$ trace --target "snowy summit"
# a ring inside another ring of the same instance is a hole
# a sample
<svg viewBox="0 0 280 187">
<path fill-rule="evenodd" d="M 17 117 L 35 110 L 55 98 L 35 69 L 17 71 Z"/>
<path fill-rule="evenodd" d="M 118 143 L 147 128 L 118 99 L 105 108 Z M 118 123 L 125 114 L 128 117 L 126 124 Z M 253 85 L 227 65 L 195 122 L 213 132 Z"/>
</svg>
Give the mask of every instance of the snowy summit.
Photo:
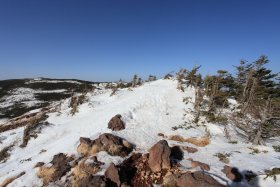
<svg viewBox="0 0 280 187">
<path fill-rule="evenodd" d="M 273 169 L 280 165 L 280 155 L 273 149 L 274 141 L 261 146 L 254 146 L 241 136 L 231 123 L 225 128 L 224 124 L 209 122 L 203 116 L 198 123 L 194 123 L 194 109 L 196 92 L 194 87 L 185 87 L 184 91 L 177 89 L 178 81 L 171 78 L 147 82 L 140 86 L 128 87 L 113 90 L 102 86 L 98 89 L 75 95 L 70 98 L 54 103 L 47 107 L 34 110 L 16 118 L 12 118 L 2 123 L 0 127 L 0 160 L 0 186 L 16 187 L 21 186 L 89 186 L 99 186 L 112 184 L 134 186 L 147 186 L 151 185 L 170 186 L 171 182 L 180 186 L 180 182 L 186 180 L 198 186 L 280 186 L 280 179 L 267 176 L 265 171 Z M 229 100 L 231 110 L 235 109 L 238 104 L 233 98 Z M 196 177 L 192 178 L 188 173 L 193 173 Z M 231 136 L 226 136 L 225 129 Z"/>
</svg>

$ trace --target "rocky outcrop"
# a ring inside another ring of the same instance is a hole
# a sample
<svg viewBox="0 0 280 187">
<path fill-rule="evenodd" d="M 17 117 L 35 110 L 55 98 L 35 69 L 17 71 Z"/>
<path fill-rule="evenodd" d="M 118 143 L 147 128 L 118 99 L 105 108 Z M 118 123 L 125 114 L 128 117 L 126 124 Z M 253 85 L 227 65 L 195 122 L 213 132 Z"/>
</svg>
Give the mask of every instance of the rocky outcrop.
<svg viewBox="0 0 280 187">
<path fill-rule="evenodd" d="M 171 168 L 170 158 L 171 152 L 171 150 L 166 140 L 161 140 L 150 149 L 149 153 L 149 157 L 148 162 L 149 166 L 153 172 L 158 172 L 162 170 L 163 169 L 167 169 Z"/>
<path fill-rule="evenodd" d="M 48 185 L 51 182 L 57 181 L 69 171 L 70 171 L 71 167 L 69 163 L 69 162 L 73 160 L 73 158 L 69 157 L 62 153 L 59 153 L 53 157 L 53 159 L 51 162 L 52 166 L 48 167 L 49 166 L 43 166 L 39 167 L 39 172 L 38 170 L 37 176 L 40 178 L 42 178 L 43 182 L 44 185 Z"/>
<path fill-rule="evenodd" d="M 92 140 L 88 139 L 90 138 L 85 138 L 81 137 L 80 139 L 80 143 L 77 149 L 77 152 L 83 155 L 94 155 L 99 152 L 101 151 L 105 151 L 109 154 L 113 156 L 119 156 L 124 157 L 128 155 L 133 149 L 133 145 L 127 141 L 117 136 L 111 134 L 105 133 L 101 135 L 100 135 L 98 139 Z"/>
<path fill-rule="evenodd" d="M 121 119 L 122 116 L 119 114 L 115 116 L 109 121 L 108 126 L 108 128 L 113 130 L 114 131 L 119 131 L 125 129 L 125 125 L 123 121 Z"/>
<path fill-rule="evenodd" d="M 197 172 L 181 174 L 175 174 L 169 175 L 165 177 L 163 183 L 163 187 L 225 187 L 225 186 L 216 181 L 214 178 L 202 172 L 198 171 Z"/>
</svg>

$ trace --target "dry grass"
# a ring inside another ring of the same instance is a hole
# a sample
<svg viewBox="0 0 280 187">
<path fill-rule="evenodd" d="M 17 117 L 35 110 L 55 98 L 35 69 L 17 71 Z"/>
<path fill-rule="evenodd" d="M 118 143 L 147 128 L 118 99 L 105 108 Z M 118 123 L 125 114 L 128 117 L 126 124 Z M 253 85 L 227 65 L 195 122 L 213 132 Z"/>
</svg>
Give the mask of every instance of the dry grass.
<svg viewBox="0 0 280 187">
<path fill-rule="evenodd" d="M 79 112 L 78 111 L 78 106 L 86 102 L 87 100 L 86 93 L 83 94 L 78 96 L 75 96 L 77 95 L 71 97 L 71 98 L 70 102 L 69 107 L 72 108 L 70 112 L 72 116 L 76 114 L 75 113 Z"/>
<path fill-rule="evenodd" d="M 43 184 L 46 185 L 50 183 L 51 182 L 53 182 L 53 177 L 55 172 L 55 168 L 51 167 L 46 167 L 42 166 L 41 168 L 40 166 L 38 173 L 37 171 L 37 175 L 38 177 L 43 179 Z"/>
<path fill-rule="evenodd" d="M 5 187 L 11 183 L 15 180 L 17 179 L 25 174 L 25 172 L 21 172 L 21 173 L 15 176 L 5 179 L 1 185 L 0 183 L 0 187 Z"/>
<path fill-rule="evenodd" d="M 80 143 L 78 147 L 77 146 L 77 151 L 79 154 L 86 155 L 89 153 L 90 147 L 86 144 L 84 143 Z"/>
<path fill-rule="evenodd" d="M 193 144 L 199 147 L 203 147 L 207 146 L 210 142 L 210 138 L 207 136 L 199 137 L 185 138 L 179 135 L 171 135 L 173 136 L 169 136 L 168 139 L 171 140 L 181 142 L 185 142 Z"/>
<path fill-rule="evenodd" d="M 3 148 L 0 152 L 0 163 L 5 162 L 7 162 L 5 161 L 9 158 L 10 154 L 9 152 L 10 150 L 14 145 L 9 145 L 11 146 L 7 146 Z"/>
<path fill-rule="evenodd" d="M 195 145 L 199 147 L 204 147 L 208 145 L 209 143 L 210 145 L 210 138 L 208 136 L 205 136 L 201 137 L 189 138 L 185 139 L 185 142 L 187 142 Z"/>
<path fill-rule="evenodd" d="M 170 135 L 168 139 L 173 141 L 184 142 L 185 142 L 185 138 L 179 135 L 171 135 L 171 137 Z"/>
<path fill-rule="evenodd" d="M 33 119 L 33 121 L 30 121 L 30 125 L 26 126 L 26 128 L 24 130 L 23 141 L 21 145 L 19 146 L 21 147 L 23 147 L 21 148 L 26 147 L 28 143 L 31 138 L 37 138 L 38 134 L 39 133 L 40 133 L 42 128 L 45 126 L 49 125 L 49 123 L 47 122 L 41 122 L 41 121 L 46 119 L 46 115 L 44 118 L 38 119 Z"/>
</svg>

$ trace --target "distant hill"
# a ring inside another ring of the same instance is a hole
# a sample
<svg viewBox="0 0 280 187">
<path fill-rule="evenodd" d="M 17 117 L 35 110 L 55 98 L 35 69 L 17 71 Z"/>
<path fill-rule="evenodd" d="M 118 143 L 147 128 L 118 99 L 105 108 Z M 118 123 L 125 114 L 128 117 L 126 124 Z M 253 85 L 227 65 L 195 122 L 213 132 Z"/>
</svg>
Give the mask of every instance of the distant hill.
<svg viewBox="0 0 280 187">
<path fill-rule="evenodd" d="M 100 82 L 93 82 L 74 79 L 60 79 L 38 78 L 33 79 L 20 79 L 0 80 L 0 119 L 6 118 L 10 118 L 18 116 L 23 114 L 31 110 L 39 108 L 44 107 L 54 102 L 70 97 L 72 93 L 76 92 L 80 93 L 86 90 L 92 90 Z"/>
</svg>

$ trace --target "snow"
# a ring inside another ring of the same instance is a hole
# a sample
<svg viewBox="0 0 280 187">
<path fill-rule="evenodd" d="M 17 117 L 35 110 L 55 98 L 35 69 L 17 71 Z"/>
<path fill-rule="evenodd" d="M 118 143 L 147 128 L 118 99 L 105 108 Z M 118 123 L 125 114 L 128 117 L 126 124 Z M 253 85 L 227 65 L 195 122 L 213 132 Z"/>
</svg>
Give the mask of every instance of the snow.
<svg viewBox="0 0 280 187">
<path fill-rule="evenodd" d="M 34 90 L 29 88 L 17 88 L 13 90 L 8 92 L 11 94 L 11 95 L 4 97 L 0 100 L 0 107 L 3 108 L 9 107 L 14 105 L 15 103 L 23 101 L 28 101 L 35 100 L 34 94 Z"/>
<path fill-rule="evenodd" d="M 72 80 L 53 80 L 37 79 L 32 79 L 34 80 L 30 80 L 24 84 L 40 83 L 69 83 L 78 84 L 82 84 L 81 82 Z"/>
<path fill-rule="evenodd" d="M 2 143 L 0 148 L 11 144 L 15 145 L 10 152 L 11 156 L 6 163 L 0 163 L 0 183 L 9 177 L 16 175 L 24 170 L 27 173 L 9 185 L 10 187 L 23 186 L 42 186 L 42 181 L 36 177 L 36 169 L 33 168 L 37 162 L 43 162 L 48 163 L 52 159 L 54 155 L 61 152 L 70 155 L 77 154 L 76 149 L 79 143 L 79 137 L 87 137 L 94 139 L 103 133 L 111 133 L 126 139 L 134 144 L 136 152 L 146 153 L 150 147 L 163 138 L 156 134 L 161 133 L 168 135 L 180 135 L 184 137 L 200 137 L 206 134 L 204 126 L 192 128 L 186 130 L 184 129 L 172 130 L 172 127 L 183 124 L 193 118 L 192 114 L 189 111 L 193 109 L 194 93 L 194 88 L 189 88 L 184 92 L 176 90 L 177 82 L 173 80 L 157 80 L 157 81 L 146 83 L 142 86 L 135 88 L 131 91 L 127 89 L 120 89 L 114 96 L 110 97 L 111 90 L 103 90 L 88 94 L 89 101 L 79 106 L 78 112 L 74 116 L 70 115 L 69 103 L 69 99 L 64 100 L 61 106 L 61 113 L 50 113 L 47 121 L 51 124 L 45 127 L 36 139 L 31 139 L 25 148 L 18 147 L 22 140 L 24 127 L 2 133 L 0 135 Z M 211 143 L 205 147 L 197 147 L 188 143 L 181 143 L 173 141 L 168 141 L 170 146 L 177 145 L 186 145 L 195 147 L 200 151 L 192 154 L 185 153 L 184 158 L 181 162 L 183 168 L 189 168 L 190 164 L 187 158 L 189 158 L 209 164 L 211 169 L 209 173 L 216 176 L 216 179 L 225 184 L 230 182 L 221 171 L 225 164 L 219 161 L 215 154 L 220 153 L 230 153 L 230 166 L 238 167 L 240 171 L 251 170 L 261 174 L 266 169 L 270 169 L 280 165 L 280 155 L 273 150 L 270 145 L 255 147 L 262 151 L 265 150 L 269 152 L 252 155 L 249 148 L 254 146 L 234 137 L 238 141 L 237 144 L 230 144 L 224 136 L 224 127 L 216 124 L 204 123 L 211 136 Z M 105 152 L 101 152 L 96 155 L 99 161 L 106 163 L 98 174 L 103 174 L 111 162 L 116 164 L 122 162 L 124 158 L 109 155 Z M 126 125 L 126 129 L 117 132 L 113 132 L 107 128 L 108 121 L 117 114 L 121 114 Z M 276 183 L 271 179 L 264 180 L 261 176 L 259 182 L 260 186 L 280 186 L 280 177 Z M 186 97 L 191 97 L 190 103 L 186 104 L 182 100 Z M 22 93 L 26 93 L 31 90 L 26 90 Z M 25 161 L 30 158 L 32 161 Z M 42 152 L 43 148 L 47 152 Z M 237 104 L 232 101 L 231 104 Z"/>
<path fill-rule="evenodd" d="M 25 88 L 21 87 L 19 88 L 14 89 L 10 91 L 9 90 L 9 95 L 1 98 L 0 101 L 0 108 L 7 108 L 12 106 L 16 103 L 20 103 L 19 102 L 26 105 L 27 107 L 31 107 L 39 104 L 43 102 L 41 101 L 36 100 L 35 95 L 35 94 L 40 93 L 62 93 L 67 91 L 66 89 L 48 90 L 36 90 L 29 88 Z"/>
<path fill-rule="evenodd" d="M 0 125 L 1 125 L 7 122 L 9 120 L 6 118 L 1 118 L 0 121 Z M 1 114 L 1 113 L 0 112 L 0 114 Z"/>
</svg>

